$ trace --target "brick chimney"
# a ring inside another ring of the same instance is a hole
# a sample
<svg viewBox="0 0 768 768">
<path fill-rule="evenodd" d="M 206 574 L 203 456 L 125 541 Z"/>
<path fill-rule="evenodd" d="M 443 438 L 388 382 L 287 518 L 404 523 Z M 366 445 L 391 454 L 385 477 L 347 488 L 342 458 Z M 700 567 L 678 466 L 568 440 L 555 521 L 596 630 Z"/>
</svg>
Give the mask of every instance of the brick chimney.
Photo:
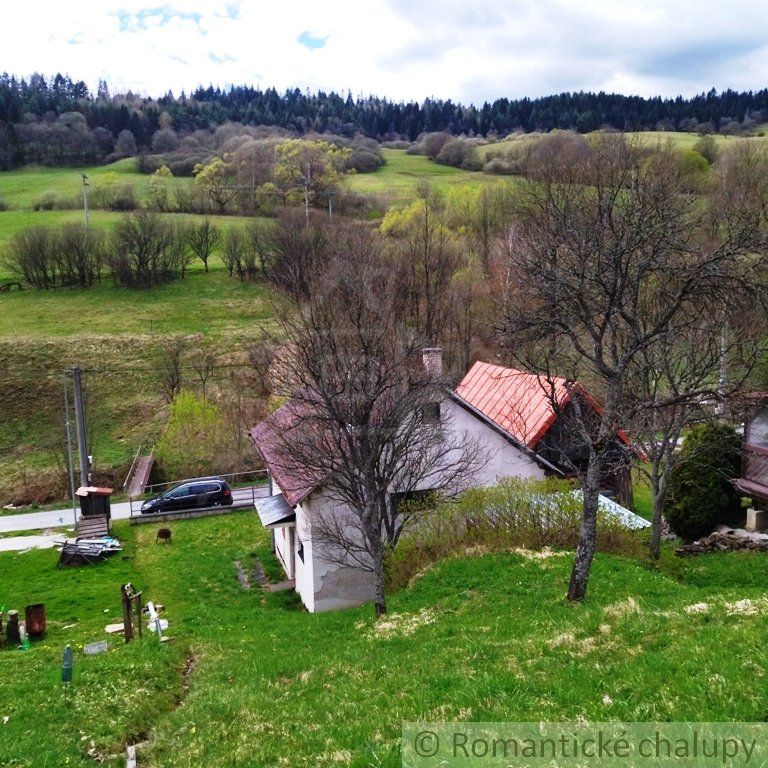
<svg viewBox="0 0 768 768">
<path fill-rule="evenodd" d="M 439 380 L 443 377 L 442 349 L 438 347 L 432 347 L 430 348 L 423 348 L 422 353 L 423 365 L 426 373 L 432 378 Z"/>
</svg>

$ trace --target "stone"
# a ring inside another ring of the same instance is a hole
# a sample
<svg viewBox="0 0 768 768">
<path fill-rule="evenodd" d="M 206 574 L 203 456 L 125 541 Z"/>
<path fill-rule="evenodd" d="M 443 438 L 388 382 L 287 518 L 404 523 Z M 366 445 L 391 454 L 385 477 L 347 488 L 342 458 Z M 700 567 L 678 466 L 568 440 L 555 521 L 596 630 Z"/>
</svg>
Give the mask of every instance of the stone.
<svg viewBox="0 0 768 768">
<path fill-rule="evenodd" d="M 757 532 L 765 530 L 768 526 L 768 512 L 762 510 L 758 510 L 750 507 L 747 511 L 747 515 L 746 530 L 752 532 Z"/>
<path fill-rule="evenodd" d="M 108 643 L 106 640 L 102 640 L 85 645 L 83 649 L 83 654 L 89 656 L 93 655 L 97 655 L 108 651 Z"/>
</svg>

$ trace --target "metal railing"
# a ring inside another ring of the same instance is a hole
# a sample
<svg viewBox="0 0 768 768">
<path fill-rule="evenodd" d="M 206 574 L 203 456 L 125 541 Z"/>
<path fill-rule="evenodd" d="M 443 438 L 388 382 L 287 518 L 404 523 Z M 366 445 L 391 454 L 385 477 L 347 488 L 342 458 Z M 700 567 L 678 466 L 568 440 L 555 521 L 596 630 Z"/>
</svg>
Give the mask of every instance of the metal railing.
<svg viewBox="0 0 768 768">
<path fill-rule="evenodd" d="M 135 469 L 143 447 L 143 442 L 137 450 L 125 480 L 123 484 L 123 491 L 127 493 L 128 489 L 133 473 Z"/>
</svg>

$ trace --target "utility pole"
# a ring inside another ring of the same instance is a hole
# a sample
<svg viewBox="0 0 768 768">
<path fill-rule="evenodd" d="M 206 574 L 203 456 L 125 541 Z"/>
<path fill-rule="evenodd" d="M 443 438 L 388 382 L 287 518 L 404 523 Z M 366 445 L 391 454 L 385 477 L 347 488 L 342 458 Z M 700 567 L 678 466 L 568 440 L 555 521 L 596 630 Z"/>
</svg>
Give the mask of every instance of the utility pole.
<svg viewBox="0 0 768 768">
<path fill-rule="evenodd" d="M 307 163 L 307 174 L 303 181 L 304 181 L 304 193 L 305 211 L 305 215 L 306 223 L 309 224 L 309 190 L 311 186 L 311 163 L 309 160 Z"/>
<path fill-rule="evenodd" d="M 71 433 L 70 412 L 68 398 L 68 388 L 66 375 L 63 375 L 64 399 L 64 405 L 67 446 L 69 475 L 71 496 L 74 520 L 75 525 L 77 525 L 77 512 L 75 488 L 74 467 Z"/>
<path fill-rule="evenodd" d="M 88 197 L 88 185 L 89 187 L 88 177 L 86 174 L 82 174 L 83 197 L 84 211 L 84 222 L 86 229 L 89 225 Z"/>
<path fill-rule="evenodd" d="M 82 371 L 79 366 L 75 366 L 72 370 L 74 389 L 74 398 L 79 459 L 80 479 L 81 486 L 89 486 L 89 457 L 87 443 L 87 437 L 82 386 Z"/>
</svg>

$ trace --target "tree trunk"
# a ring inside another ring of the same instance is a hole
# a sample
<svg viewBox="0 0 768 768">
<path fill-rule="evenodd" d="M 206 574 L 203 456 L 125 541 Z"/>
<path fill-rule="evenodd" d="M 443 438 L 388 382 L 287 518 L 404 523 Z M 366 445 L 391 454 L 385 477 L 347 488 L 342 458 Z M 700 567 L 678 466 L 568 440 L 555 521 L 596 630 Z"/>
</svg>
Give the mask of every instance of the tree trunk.
<svg viewBox="0 0 768 768">
<path fill-rule="evenodd" d="M 669 444 L 664 453 L 663 464 L 660 468 L 654 467 L 651 478 L 653 501 L 652 532 L 650 546 L 650 557 L 655 560 L 659 560 L 663 520 L 663 509 L 672 468 L 672 452 L 677 441 L 677 435 L 670 439 Z"/>
<path fill-rule="evenodd" d="M 386 614 L 387 610 L 385 593 L 384 592 L 384 573 L 383 552 L 380 546 L 374 556 L 375 599 L 375 611 L 377 619 Z"/>
<path fill-rule="evenodd" d="M 662 529 L 662 521 L 663 499 L 659 489 L 659 481 L 658 472 L 655 467 L 652 473 L 651 481 L 653 501 L 652 528 L 650 546 L 650 555 L 652 559 L 658 560 L 660 556 L 660 548 Z"/>
<path fill-rule="evenodd" d="M 596 531 L 599 494 L 601 460 L 599 455 L 593 449 L 590 454 L 585 487 L 583 488 L 584 502 L 583 515 L 580 535 L 567 594 L 567 598 L 572 601 L 581 600 L 585 597 L 589 578 L 590 570 L 596 547 Z"/>
</svg>

